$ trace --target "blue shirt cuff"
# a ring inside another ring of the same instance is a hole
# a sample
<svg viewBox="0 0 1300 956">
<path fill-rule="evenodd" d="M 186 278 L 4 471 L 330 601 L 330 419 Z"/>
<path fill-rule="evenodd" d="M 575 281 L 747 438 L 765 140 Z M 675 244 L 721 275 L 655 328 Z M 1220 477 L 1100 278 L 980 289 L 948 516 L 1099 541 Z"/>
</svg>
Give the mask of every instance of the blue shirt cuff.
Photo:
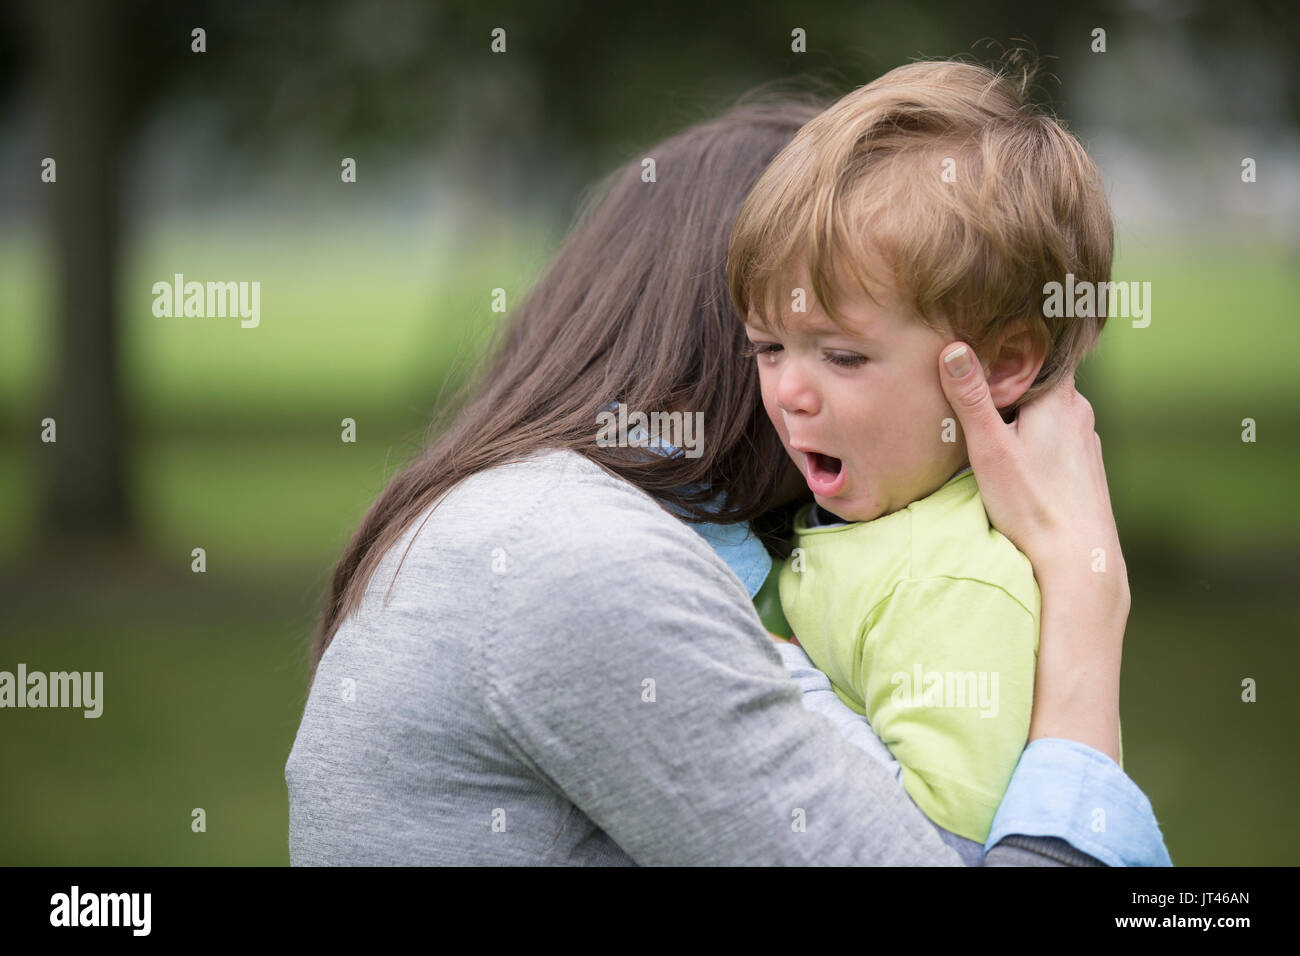
<svg viewBox="0 0 1300 956">
<path fill-rule="evenodd" d="M 986 852 L 1008 835 L 1058 837 L 1109 866 L 1173 866 L 1148 798 L 1110 757 L 1079 742 L 1057 738 L 1043 738 L 1034 741 L 1024 750 L 993 822 L 985 848 Z"/>
</svg>

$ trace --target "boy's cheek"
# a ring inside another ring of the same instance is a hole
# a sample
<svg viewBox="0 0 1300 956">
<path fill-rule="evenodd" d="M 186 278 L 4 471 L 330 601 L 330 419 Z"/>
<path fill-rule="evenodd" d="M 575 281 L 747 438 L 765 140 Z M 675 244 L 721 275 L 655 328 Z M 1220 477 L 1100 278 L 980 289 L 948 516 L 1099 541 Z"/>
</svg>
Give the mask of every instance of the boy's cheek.
<svg viewBox="0 0 1300 956">
<path fill-rule="evenodd" d="M 784 443 L 787 438 L 784 428 L 784 420 L 776 403 L 774 394 L 765 381 L 761 390 L 762 399 L 765 411 L 769 419 L 780 435 Z"/>
<path fill-rule="evenodd" d="M 774 402 L 770 398 L 765 388 L 762 395 L 764 409 L 770 422 L 777 433 L 783 445 L 788 448 L 788 439 L 783 418 Z"/>
</svg>

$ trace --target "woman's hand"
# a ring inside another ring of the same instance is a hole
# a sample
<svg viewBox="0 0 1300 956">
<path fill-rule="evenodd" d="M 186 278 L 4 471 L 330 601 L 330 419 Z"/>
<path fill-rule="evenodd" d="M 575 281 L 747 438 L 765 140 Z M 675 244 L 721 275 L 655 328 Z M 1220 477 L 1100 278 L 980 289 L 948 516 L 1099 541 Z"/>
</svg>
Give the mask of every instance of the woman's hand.
<svg viewBox="0 0 1300 956">
<path fill-rule="evenodd" d="M 1116 528 L 1092 408 L 1069 380 L 1019 409 L 1016 420 L 1007 425 L 993 404 L 982 369 L 967 345 L 946 346 L 940 357 L 941 386 L 963 429 L 971 464 L 991 523 L 1031 559 L 1043 600 L 1034 706 L 1029 738 L 1056 737 L 1078 740 L 1117 759 L 1119 679 L 1123 635 L 1131 600 L 1127 575 Z"/>
</svg>

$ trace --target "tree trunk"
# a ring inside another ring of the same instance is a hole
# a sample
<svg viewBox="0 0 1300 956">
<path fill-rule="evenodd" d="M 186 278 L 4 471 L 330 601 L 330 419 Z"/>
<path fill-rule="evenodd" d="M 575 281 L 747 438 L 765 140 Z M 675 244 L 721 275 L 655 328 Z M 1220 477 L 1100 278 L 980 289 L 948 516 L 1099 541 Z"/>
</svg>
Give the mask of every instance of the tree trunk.
<svg viewBox="0 0 1300 956">
<path fill-rule="evenodd" d="M 110 3 L 37 0 L 30 6 L 30 22 L 34 31 L 48 147 L 44 153 L 57 161 L 57 182 L 40 186 L 50 204 L 56 288 L 51 302 L 58 322 L 54 390 L 40 410 L 40 417 L 53 416 L 57 424 L 57 443 L 38 445 L 42 497 L 39 532 L 48 537 L 93 537 L 122 534 L 131 524 L 125 473 L 126 457 L 119 360 L 118 274 L 121 219 L 119 181 L 122 134 L 121 72 L 132 60 L 121 44 L 120 15 Z"/>
</svg>

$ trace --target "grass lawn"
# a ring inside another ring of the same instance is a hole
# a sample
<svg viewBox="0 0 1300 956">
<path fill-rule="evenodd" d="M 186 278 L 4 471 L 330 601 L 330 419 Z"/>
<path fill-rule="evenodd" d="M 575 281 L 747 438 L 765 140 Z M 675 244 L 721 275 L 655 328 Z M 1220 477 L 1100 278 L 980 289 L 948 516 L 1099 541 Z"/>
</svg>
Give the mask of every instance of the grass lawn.
<svg viewBox="0 0 1300 956">
<path fill-rule="evenodd" d="M 295 733 L 305 686 L 302 667 L 310 618 L 310 582 L 286 580 L 277 599 L 266 581 L 240 583 L 240 578 L 187 581 L 179 574 L 164 603 L 156 584 L 132 594 L 120 584 L 96 598 L 88 587 L 75 607 L 42 607 L 39 593 L 6 597 L 11 609 L 0 648 L 5 667 L 104 671 L 104 713 L 96 720 L 65 710 L 11 710 L 0 743 L 0 764 L 8 769 L 0 799 L 0 864 L 287 864 L 287 801 L 282 771 Z M 1126 769 L 1151 799 L 1174 861 L 1179 865 L 1294 864 L 1300 861 L 1300 831 L 1292 807 L 1297 781 L 1292 696 L 1278 677 L 1300 668 L 1300 649 L 1291 638 L 1295 617 L 1287 601 L 1255 599 L 1244 607 L 1230 607 L 1200 591 L 1190 596 L 1145 589 L 1138 584 L 1126 647 L 1122 710 Z M 1241 703 L 1240 680 L 1248 675 L 1258 680 L 1258 702 Z M 193 808 L 206 810 L 207 833 L 190 832 Z"/>
</svg>

